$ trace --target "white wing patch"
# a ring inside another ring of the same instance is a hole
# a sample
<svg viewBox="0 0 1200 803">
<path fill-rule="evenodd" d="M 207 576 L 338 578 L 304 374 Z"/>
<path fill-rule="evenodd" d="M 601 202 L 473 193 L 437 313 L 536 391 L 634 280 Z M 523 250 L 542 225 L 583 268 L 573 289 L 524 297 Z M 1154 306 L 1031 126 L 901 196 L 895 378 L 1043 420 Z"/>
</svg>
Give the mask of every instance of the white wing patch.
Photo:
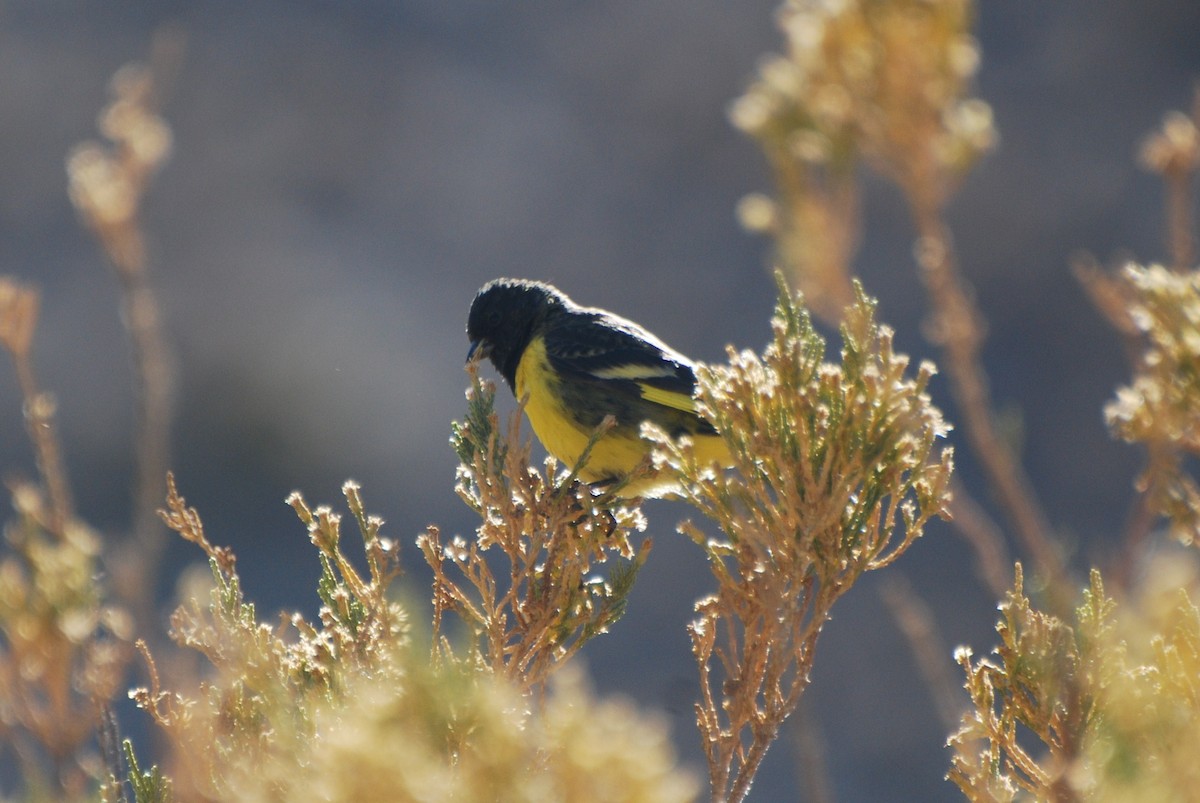
<svg viewBox="0 0 1200 803">
<path fill-rule="evenodd" d="M 661 377 L 671 377 L 676 375 L 676 368 L 668 364 L 653 365 L 628 363 L 623 365 L 614 366 L 590 371 L 593 376 L 602 379 L 625 379 L 630 380 L 649 379 Z"/>
</svg>

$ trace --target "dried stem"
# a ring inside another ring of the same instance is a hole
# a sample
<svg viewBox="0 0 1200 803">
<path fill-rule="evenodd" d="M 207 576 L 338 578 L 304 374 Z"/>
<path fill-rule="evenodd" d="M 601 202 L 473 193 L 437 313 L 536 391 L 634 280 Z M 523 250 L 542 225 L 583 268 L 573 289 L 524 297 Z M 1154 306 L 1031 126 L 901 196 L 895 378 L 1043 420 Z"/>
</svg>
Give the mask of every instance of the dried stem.
<svg viewBox="0 0 1200 803">
<path fill-rule="evenodd" d="M 881 595 L 900 630 L 907 640 L 921 674 L 932 696 L 938 716 L 947 731 L 953 730 L 960 722 L 965 701 L 959 693 L 960 683 L 951 670 L 953 665 L 948 659 L 951 654 L 940 635 L 932 612 L 928 606 L 917 594 L 903 574 L 893 573 L 881 588 Z"/>
<path fill-rule="evenodd" d="M 950 234 L 936 206 L 921 200 L 924 193 L 916 188 L 909 193 L 919 237 L 916 252 L 922 278 L 929 293 L 933 309 L 929 338 L 943 349 L 943 361 L 967 436 L 1020 540 L 1034 558 L 1040 572 L 1052 587 L 1067 587 L 1068 576 L 1059 547 L 1030 482 L 1010 448 L 996 431 L 987 379 L 979 357 L 984 334 L 982 316 L 965 289 L 956 261 Z"/>
<path fill-rule="evenodd" d="M 73 504 L 54 424 L 55 402 L 51 394 L 40 390 L 36 381 L 31 359 L 27 356 L 14 357 L 14 365 L 23 399 L 23 407 L 27 428 L 35 450 L 39 472 L 46 487 L 50 502 L 51 519 L 47 528 L 60 539 L 64 537 L 64 528 L 73 516 Z"/>
<path fill-rule="evenodd" d="M 1145 551 L 1155 524 L 1160 519 L 1161 511 L 1156 501 L 1162 495 L 1161 480 L 1175 463 L 1177 452 L 1166 443 L 1155 441 L 1146 444 L 1145 464 L 1138 480 L 1134 485 L 1136 492 L 1126 519 L 1120 551 L 1109 572 L 1112 581 L 1119 588 L 1128 590 L 1134 578 L 1136 568 Z"/>
<path fill-rule="evenodd" d="M 809 803 L 835 803 L 836 797 L 826 758 L 826 744 L 821 732 L 818 721 L 810 706 L 802 699 L 792 720 L 794 724 L 792 731 L 794 739 L 796 767 L 799 774 L 798 783 L 804 791 L 803 799 Z"/>
<path fill-rule="evenodd" d="M 137 476 L 134 497 L 133 537 L 139 548 L 148 552 L 147 569 L 157 565 L 164 543 L 163 530 L 156 511 L 165 490 L 164 478 L 169 467 L 169 437 L 173 405 L 174 369 L 161 321 L 159 306 L 144 269 L 134 271 L 118 271 L 123 290 L 123 315 L 133 350 L 138 394 Z"/>
<path fill-rule="evenodd" d="M 951 478 L 951 495 L 948 507 L 953 527 L 967 542 L 974 551 L 977 559 L 976 570 L 996 599 L 1002 598 L 1008 590 L 1007 576 L 1011 571 L 1012 561 L 1001 530 L 957 478 Z"/>
<path fill-rule="evenodd" d="M 1144 358 L 1145 339 L 1135 322 L 1131 310 L 1135 297 L 1131 287 L 1118 276 L 1103 269 L 1090 254 L 1079 254 L 1072 260 L 1071 269 L 1095 307 L 1120 336 L 1126 358 L 1131 367 L 1139 366 Z M 1108 573 L 1111 581 L 1121 588 L 1127 589 L 1158 515 L 1153 500 L 1154 494 L 1145 482 L 1135 484 L 1136 492 L 1127 515 L 1119 554 L 1115 557 Z M 1150 478 L 1159 474 L 1152 468 L 1167 456 L 1159 445 L 1152 443 L 1147 445 L 1146 465 L 1140 476 Z"/>
<path fill-rule="evenodd" d="M 1167 243 L 1173 270 L 1180 272 L 1192 269 L 1197 261 L 1194 228 L 1194 187 L 1197 171 L 1200 165 L 1200 85 L 1194 90 L 1191 116 L 1176 113 L 1167 115 L 1161 130 L 1144 144 L 1142 155 L 1144 164 L 1162 176 L 1164 182 Z"/>
<path fill-rule="evenodd" d="M 100 126 L 109 143 L 84 142 L 69 156 L 70 197 L 86 226 L 94 233 L 109 260 L 120 285 L 122 315 L 133 357 L 137 427 L 131 534 L 124 556 L 114 563 L 127 568 L 118 577 L 118 590 L 128 597 L 139 618 L 142 632 L 151 633 L 155 589 L 153 581 L 167 539 L 157 509 L 166 491 L 175 373 L 158 303 L 149 280 L 149 263 L 141 221 L 142 202 L 151 178 L 170 154 L 171 132 L 158 113 L 166 87 L 182 56 L 182 39 L 171 31 L 156 36 L 150 66 L 128 65 L 117 72 L 111 83 L 112 102 L 100 114 Z"/>
<path fill-rule="evenodd" d="M 1188 270 L 1195 266 L 1196 254 L 1195 240 L 1192 229 L 1194 202 L 1194 174 L 1190 171 L 1174 171 L 1165 175 L 1166 203 L 1166 214 L 1168 221 L 1168 235 L 1173 268 L 1177 271 Z"/>
</svg>

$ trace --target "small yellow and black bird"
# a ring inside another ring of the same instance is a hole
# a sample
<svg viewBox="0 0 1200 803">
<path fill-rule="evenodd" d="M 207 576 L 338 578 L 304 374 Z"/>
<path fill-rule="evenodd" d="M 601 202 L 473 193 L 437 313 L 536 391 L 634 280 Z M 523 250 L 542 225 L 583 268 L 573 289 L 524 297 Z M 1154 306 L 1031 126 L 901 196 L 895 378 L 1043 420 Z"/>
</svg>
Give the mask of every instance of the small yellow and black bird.
<svg viewBox="0 0 1200 803">
<path fill-rule="evenodd" d="M 541 282 L 504 278 L 491 281 L 479 289 L 468 314 L 467 333 L 471 344 L 467 361 L 487 356 L 519 399 L 528 395 L 525 411 L 542 445 L 563 464 L 574 467 L 597 429 L 609 414 L 617 423 L 596 443 L 578 476 L 586 482 L 607 483 L 622 480 L 648 454 L 651 445 L 639 436 L 641 423 L 651 421 L 674 437 L 692 436 L 699 460 L 728 464 L 729 450 L 712 425 L 698 414 L 693 396 L 696 380 L 692 362 L 637 324 L 602 309 L 581 307 L 552 285 Z M 674 478 L 657 476 L 637 480 L 620 489 L 621 496 L 654 496 L 675 486 Z"/>
</svg>

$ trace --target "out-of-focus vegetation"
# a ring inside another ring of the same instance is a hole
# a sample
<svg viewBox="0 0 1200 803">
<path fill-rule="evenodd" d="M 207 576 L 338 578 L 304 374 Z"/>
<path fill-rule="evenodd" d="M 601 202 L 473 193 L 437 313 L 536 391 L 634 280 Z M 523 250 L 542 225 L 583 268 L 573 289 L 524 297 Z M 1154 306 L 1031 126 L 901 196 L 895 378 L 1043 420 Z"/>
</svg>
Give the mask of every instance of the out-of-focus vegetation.
<svg viewBox="0 0 1200 803">
<path fill-rule="evenodd" d="M 985 656 L 957 649 L 966 696 L 939 672 L 953 661 L 915 591 L 897 582 L 887 596 L 954 731 L 949 779 L 971 800 L 1187 800 L 1197 787 L 1200 615 L 1191 553 L 1135 571 L 1168 536 L 1188 550 L 1200 542 L 1200 491 L 1191 471 L 1200 452 L 1200 275 L 1195 264 L 1193 191 L 1200 158 L 1200 112 L 1170 114 L 1143 147 L 1143 162 L 1166 186 L 1170 264 L 1103 267 L 1082 257 L 1074 267 L 1084 290 L 1127 342 L 1131 377 L 1104 410 L 1112 434 L 1144 451 L 1122 553 L 1104 567 L 1074 566 L 999 426 L 980 358 L 986 327 L 960 265 L 945 212 L 966 172 L 996 140 L 990 108 L 969 93 L 981 59 L 971 33 L 975 6 L 966 0 L 787 0 L 778 13 L 785 46 L 731 108 L 732 122 L 759 142 L 774 174 L 774 193 L 748 196 L 738 210 L 746 226 L 772 236 L 781 280 L 771 343 L 762 354 L 730 352 L 729 364 L 702 367 L 698 399 L 736 458 L 728 473 L 696 462 L 688 443 L 651 430 L 656 466 L 679 473 L 682 498 L 720 530 L 713 538 L 686 521 L 679 528 L 709 560 L 714 592 L 698 601 L 689 633 L 698 671 L 695 710 L 712 800 L 742 800 L 763 759 L 807 689 L 819 636 L 835 602 L 868 570 L 887 569 L 936 516 L 946 516 L 975 551 L 978 574 L 1000 601 L 999 645 Z M 481 522 L 472 534 L 447 538 L 432 527 L 408 550 L 367 513 L 356 484 L 343 489 L 363 553 L 348 555 L 339 513 L 290 498 L 321 565 L 316 619 L 288 613 L 269 624 L 247 599 L 232 552 L 214 544 L 166 472 L 173 375 L 143 244 L 141 205 L 146 185 L 170 152 L 171 133 L 160 114 L 164 57 L 120 71 L 100 124 L 106 141 L 81 145 L 68 159 L 71 199 L 108 258 L 120 284 L 140 403 L 136 511 L 128 538 L 110 543 L 77 518 L 63 465 L 70 452 L 56 437 L 54 401 L 33 370 L 39 291 L 0 276 L 0 346 L 11 356 L 38 471 L 8 484 L 13 506 L 0 559 L 0 766 L 15 768 L 20 778 L 0 791 L 31 800 L 459 800 L 670 801 L 701 797 L 701 783 L 677 765 L 662 724 L 621 701 L 596 699 L 572 659 L 586 643 L 616 627 L 651 548 L 638 502 L 575 481 L 578 466 L 532 465 L 519 413 L 503 424 L 493 408 L 494 389 L 471 369 L 465 415 L 450 431 L 460 463 L 457 491 Z M 953 481 L 946 423 L 928 392 L 932 363 L 911 369 L 854 273 L 854 251 L 863 228 L 858 186 L 867 170 L 895 183 L 912 213 L 916 272 L 929 294 L 928 327 L 956 405 L 958 434 L 984 471 L 986 489 Z M 205 553 L 212 581 L 174 612 L 168 639 L 155 628 L 154 589 L 164 524 Z M 431 623 L 416 622 L 397 585 L 408 552 L 421 555 L 433 572 Z M 155 752 L 124 739 L 111 704 L 133 685 L 131 666 L 147 680 L 131 693 L 160 738 Z M 839 324 L 840 352 L 831 362 L 809 314 Z M 1006 520 L 992 521 L 973 497 L 992 493 Z"/>
</svg>

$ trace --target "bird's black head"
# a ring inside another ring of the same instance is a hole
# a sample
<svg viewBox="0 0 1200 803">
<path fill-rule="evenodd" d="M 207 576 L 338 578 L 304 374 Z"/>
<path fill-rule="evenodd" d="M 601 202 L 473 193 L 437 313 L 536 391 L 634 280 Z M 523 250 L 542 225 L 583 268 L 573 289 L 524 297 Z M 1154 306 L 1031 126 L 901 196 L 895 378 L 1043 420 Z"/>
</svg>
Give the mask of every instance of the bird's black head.
<svg viewBox="0 0 1200 803">
<path fill-rule="evenodd" d="M 554 287 L 543 283 L 516 279 L 496 279 L 484 285 L 478 292 L 470 308 L 466 330 L 471 344 L 468 361 L 477 355 L 487 356 L 514 391 L 517 366 L 536 329 L 550 313 L 570 303 L 568 299 Z"/>
</svg>

